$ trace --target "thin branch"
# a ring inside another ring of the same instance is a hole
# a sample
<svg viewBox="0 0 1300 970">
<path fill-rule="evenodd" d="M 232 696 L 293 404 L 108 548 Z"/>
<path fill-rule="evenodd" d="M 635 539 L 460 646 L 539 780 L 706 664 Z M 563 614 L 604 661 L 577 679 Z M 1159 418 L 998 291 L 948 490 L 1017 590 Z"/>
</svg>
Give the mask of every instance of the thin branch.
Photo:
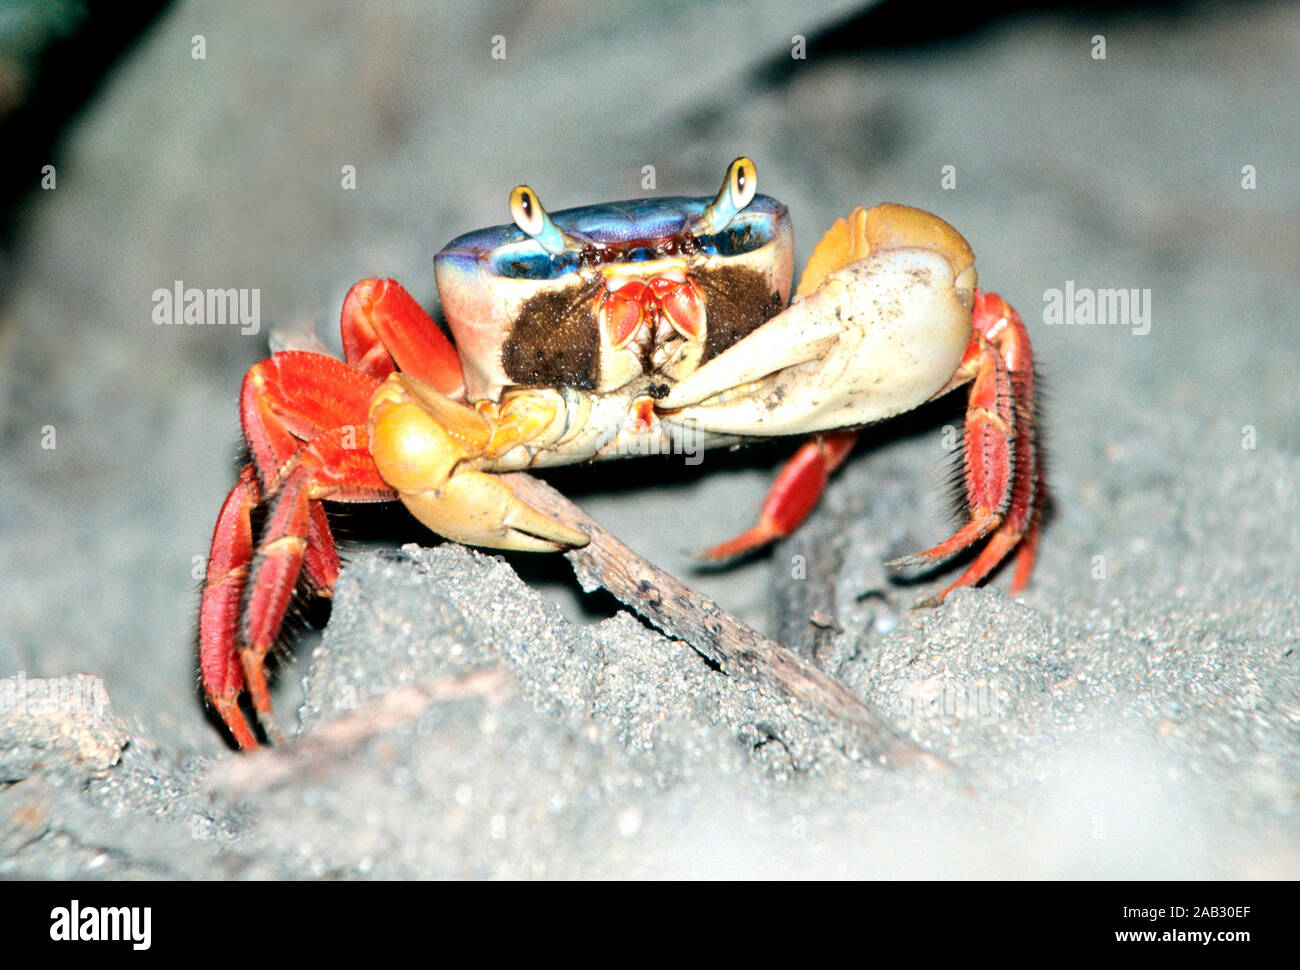
<svg viewBox="0 0 1300 970">
<path fill-rule="evenodd" d="M 552 487 L 522 472 L 502 476 L 520 499 L 564 524 L 589 534 L 592 543 L 566 554 L 581 584 L 588 592 L 602 587 L 669 636 L 685 641 L 730 676 L 768 686 L 846 729 L 841 744 L 846 753 L 895 767 L 919 763 L 931 768 L 950 769 L 952 765 L 896 732 L 883 716 L 853 695 L 846 687 L 786 648 L 751 629 L 708 598 L 641 558 Z"/>
<path fill-rule="evenodd" d="M 343 756 L 377 735 L 413 721 L 433 703 L 465 697 L 484 697 L 491 701 L 505 697 L 510 687 L 510 678 L 498 669 L 443 676 L 435 680 L 396 688 L 362 705 L 352 713 L 324 722 L 290 744 L 264 748 L 241 757 L 223 759 L 210 774 L 206 783 L 208 789 L 231 795 L 246 795 L 275 788 L 328 770 Z"/>
</svg>

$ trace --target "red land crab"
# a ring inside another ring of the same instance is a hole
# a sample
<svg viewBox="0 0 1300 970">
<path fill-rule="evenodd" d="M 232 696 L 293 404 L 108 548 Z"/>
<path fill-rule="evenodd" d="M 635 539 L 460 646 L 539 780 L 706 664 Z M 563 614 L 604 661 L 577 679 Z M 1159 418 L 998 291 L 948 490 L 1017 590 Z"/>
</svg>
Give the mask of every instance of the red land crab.
<svg viewBox="0 0 1300 970">
<path fill-rule="evenodd" d="M 204 694 L 242 749 L 258 743 L 239 703 L 246 689 L 266 736 L 278 740 L 263 666 L 299 584 L 329 596 L 340 564 L 323 503 L 401 500 L 419 520 L 441 536 L 471 545 L 550 552 L 585 545 L 589 539 L 525 504 L 493 473 L 671 450 L 733 444 L 762 436 L 813 434 L 777 476 L 753 529 L 704 553 L 714 559 L 737 555 L 790 533 L 812 510 L 830 474 L 849 453 L 859 427 L 894 416 L 969 382 L 964 446 L 967 522 L 946 541 L 891 565 L 934 564 L 988 537 L 967 571 L 929 601 L 984 578 L 1015 550 L 1014 592 L 1026 585 L 1034 559 L 1046 486 L 1035 438 L 1032 352 L 1022 320 L 1002 298 L 977 289 L 973 253 L 963 237 L 937 216 L 888 203 L 840 218 L 817 245 L 790 304 L 794 239 L 785 205 L 756 193 L 755 165 L 743 157 L 733 161 L 717 197 L 645 199 L 546 213 L 530 188 L 518 186 L 510 196 L 514 223 L 460 236 L 435 257 L 436 283 L 455 347 L 403 287 L 388 279 L 360 281 L 347 295 L 340 319 L 345 360 L 307 351 L 281 351 L 249 369 L 239 403 L 250 458 L 217 517 L 201 604 L 200 663 Z M 252 512 L 265 505 L 260 533 L 254 533 Z"/>
</svg>

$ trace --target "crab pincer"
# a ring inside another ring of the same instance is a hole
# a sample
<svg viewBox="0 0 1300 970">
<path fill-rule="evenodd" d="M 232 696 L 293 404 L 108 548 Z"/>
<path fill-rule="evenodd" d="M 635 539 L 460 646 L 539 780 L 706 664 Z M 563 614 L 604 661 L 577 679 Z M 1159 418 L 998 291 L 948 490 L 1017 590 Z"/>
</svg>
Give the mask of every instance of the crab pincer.
<svg viewBox="0 0 1300 970">
<path fill-rule="evenodd" d="M 521 441 L 535 442 L 555 421 L 555 410 L 546 407 L 544 396 L 529 396 L 492 422 L 480 411 L 446 397 L 407 374 L 392 374 L 372 399 L 369 417 L 370 452 L 382 477 L 395 489 L 405 506 L 425 525 L 440 535 L 466 544 L 534 552 L 560 551 L 586 545 L 589 537 L 558 522 L 519 500 L 498 476 L 480 470 L 485 463 L 500 459 Z"/>
</svg>

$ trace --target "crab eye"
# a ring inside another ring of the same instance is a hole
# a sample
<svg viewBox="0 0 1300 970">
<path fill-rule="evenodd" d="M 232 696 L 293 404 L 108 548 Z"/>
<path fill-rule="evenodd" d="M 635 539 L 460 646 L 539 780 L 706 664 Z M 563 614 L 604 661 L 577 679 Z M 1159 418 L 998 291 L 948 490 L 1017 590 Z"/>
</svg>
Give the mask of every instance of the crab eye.
<svg viewBox="0 0 1300 970">
<path fill-rule="evenodd" d="M 742 210 L 751 202 L 755 195 L 757 187 L 755 166 L 751 159 L 742 156 L 734 160 L 729 167 L 726 179 L 726 184 L 729 189 L 731 201 L 736 211 Z"/>
<path fill-rule="evenodd" d="M 753 200 L 757 190 L 756 167 L 750 158 L 742 156 L 735 159 L 729 166 L 722 185 L 715 199 L 705 210 L 696 222 L 694 228 L 697 235 L 719 233 Z"/>
<path fill-rule="evenodd" d="M 518 228 L 539 243 L 545 251 L 553 255 L 558 255 L 566 249 L 564 235 L 547 214 L 533 190 L 525 185 L 518 185 L 512 191 L 510 197 L 511 215 Z"/>
</svg>

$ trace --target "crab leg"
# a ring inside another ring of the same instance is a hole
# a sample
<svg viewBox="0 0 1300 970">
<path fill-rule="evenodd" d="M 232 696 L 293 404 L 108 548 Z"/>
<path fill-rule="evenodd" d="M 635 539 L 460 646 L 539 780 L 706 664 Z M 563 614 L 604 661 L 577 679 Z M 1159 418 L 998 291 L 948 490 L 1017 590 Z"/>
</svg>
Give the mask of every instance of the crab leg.
<svg viewBox="0 0 1300 970">
<path fill-rule="evenodd" d="M 239 657 L 252 702 L 264 729 L 275 740 L 281 740 L 273 720 L 265 673 L 265 658 L 277 638 L 307 556 L 313 520 L 312 505 L 325 498 L 342 497 L 353 501 L 392 498 L 392 493 L 379 477 L 369 456 L 364 431 L 358 439 L 354 428 L 338 428 L 322 434 L 300 450 L 285 470 L 271 499 L 261 539 L 253 554 L 239 628 Z"/>
<path fill-rule="evenodd" d="M 347 364 L 322 355 L 289 351 L 255 365 L 246 375 L 241 396 L 241 422 L 252 459 L 223 505 L 214 533 L 200 609 L 199 655 L 204 693 L 241 748 L 257 747 L 255 737 L 239 706 L 239 697 L 247 687 L 266 732 L 276 738 L 263 666 L 301 576 L 317 595 L 331 595 L 340 561 L 321 500 L 373 501 L 395 498 L 369 457 L 365 419 L 371 398 L 382 380 L 400 366 L 453 398 L 463 396 L 463 381 L 457 351 L 413 298 L 397 282 L 371 279 L 355 284 L 344 302 L 341 325 Z M 270 506 L 260 543 L 255 548 L 250 515 L 265 499 Z"/>
<path fill-rule="evenodd" d="M 966 412 L 964 442 L 965 489 L 969 511 L 968 521 L 949 539 L 923 552 L 893 560 L 894 565 L 916 565 L 941 561 L 968 547 L 986 535 L 1001 522 L 1011 500 L 1015 416 L 1010 375 L 1005 359 L 978 328 L 952 383 L 959 384 L 972 380 Z"/>
<path fill-rule="evenodd" d="M 246 376 L 241 395 L 241 420 L 252 459 L 223 505 L 214 532 L 200 611 L 199 651 L 201 679 L 205 695 L 241 747 L 256 747 L 256 742 L 237 702 L 246 683 L 265 682 L 260 660 L 252 677 L 240 656 L 251 627 L 273 626 L 277 630 L 289 602 L 285 594 L 283 607 L 276 606 L 281 594 L 261 587 L 286 583 L 290 595 L 300 572 L 318 594 L 331 590 L 339 569 L 338 556 L 320 498 L 325 494 L 311 495 L 303 520 L 292 521 L 290 530 L 303 547 L 296 567 L 277 579 L 277 570 L 267 571 L 256 564 L 250 513 L 267 497 L 274 504 L 302 443 L 333 424 L 362 459 L 356 472 L 357 497 L 373 500 L 393 497 L 366 457 L 365 411 L 378 383 L 353 367 L 321 355 L 292 351 L 278 354 L 254 366 Z M 258 633 L 268 650 L 273 637 Z M 273 511 L 263 532 L 268 533 L 275 516 Z"/>
<path fill-rule="evenodd" d="M 458 352 L 433 320 L 401 285 L 390 279 L 366 279 L 354 285 L 345 299 L 341 317 L 342 338 L 347 362 L 380 382 L 398 368 L 449 397 L 459 400 L 464 399 L 464 384 Z"/>
<path fill-rule="evenodd" d="M 244 466 L 239 479 L 223 504 L 215 527 L 201 600 L 199 646 L 201 683 L 208 702 L 226 725 L 241 749 L 257 748 L 257 742 L 238 704 L 245 685 L 242 670 L 234 645 L 242 600 L 253 548 L 250 512 L 259 504 L 261 495 L 252 464 Z"/>
<path fill-rule="evenodd" d="M 1023 539 L 1016 548 L 1015 565 L 1010 591 L 1017 594 L 1027 586 L 1036 560 L 1038 544 L 1047 502 L 1047 489 L 1046 476 L 1040 451 L 1037 457 L 1037 487 L 1033 496 L 1028 529 Z"/>
<path fill-rule="evenodd" d="M 1011 592 L 1017 592 L 1025 585 L 1032 570 L 1046 489 L 1035 439 L 1033 354 L 1020 316 L 997 294 L 977 292 L 972 321 L 975 331 L 968 353 L 952 382 L 959 383 L 964 376 L 974 376 L 967 407 L 964 457 L 966 494 L 970 512 L 968 522 L 951 537 L 924 552 L 894 560 L 889 565 L 904 566 L 937 563 L 965 549 L 990 532 L 992 537 L 964 573 L 939 593 L 923 601 L 925 606 L 940 603 L 954 588 L 979 583 L 1019 545 Z"/>
<path fill-rule="evenodd" d="M 767 494 L 755 526 L 732 539 L 714 546 L 703 553 L 703 558 L 711 560 L 728 559 L 761 547 L 792 532 L 806 519 L 818 502 L 830 476 L 849 455 L 859 435 L 854 431 L 834 431 L 817 435 L 806 442 L 782 468 Z"/>
<path fill-rule="evenodd" d="M 237 702 L 246 685 L 236 647 L 241 611 L 253 550 L 251 511 L 261 503 L 261 492 L 252 463 L 245 466 L 219 512 L 207 568 L 200 609 L 200 675 L 205 695 L 241 748 L 250 749 L 259 746 Z M 311 503 L 308 539 L 302 571 L 316 594 L 330 596 L 339 571 L 339 559 L 322 505 L 318 502 Z"/>
</svg>

